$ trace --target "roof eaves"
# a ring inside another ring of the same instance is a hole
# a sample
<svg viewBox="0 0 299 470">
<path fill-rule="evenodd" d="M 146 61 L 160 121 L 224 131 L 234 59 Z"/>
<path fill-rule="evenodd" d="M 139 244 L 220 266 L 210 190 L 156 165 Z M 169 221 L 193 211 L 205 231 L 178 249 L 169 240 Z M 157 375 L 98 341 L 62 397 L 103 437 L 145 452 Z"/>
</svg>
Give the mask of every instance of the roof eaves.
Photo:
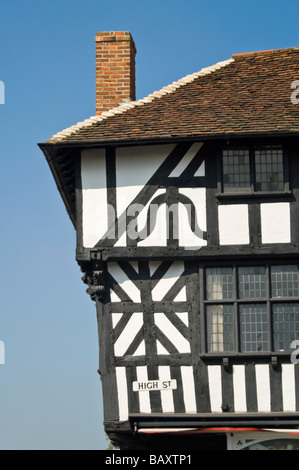
<svg viewBox="0 0 299 470">
<path fill-rule="evenodd" d="M 219 62 L 213 65 L 202 69 L 198 72 L 188 75 L 159 90 L 154 92 L 139 100 L 121 104 L 116 107 L 104 112 L 98 116 L 93 116 L 66 129 L 52 136 L 47 142 L 50 143 L 60 142 L 84 128 L 90 127 L 100 122 L 116 115 L 124 113 L 138 106 L 142 106 L 147 103 L 149 103 L 166 95 L 174 92 L 181 87 L 192 82 L 199 77 L 208 75 L 234 62 L 234 58 Z"/>
</svg>

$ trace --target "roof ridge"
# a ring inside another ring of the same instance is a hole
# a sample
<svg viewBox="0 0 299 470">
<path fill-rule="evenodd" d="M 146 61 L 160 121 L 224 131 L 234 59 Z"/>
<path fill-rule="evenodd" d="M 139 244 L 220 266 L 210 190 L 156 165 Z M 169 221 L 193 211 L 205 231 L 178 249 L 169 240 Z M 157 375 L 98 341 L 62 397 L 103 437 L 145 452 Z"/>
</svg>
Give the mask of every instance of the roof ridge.
<svg viewBox="0 0 299 470">
<path fill-rule="evenodd" d="M 239 57 L 253 55 L 262 54 L 279 52 L 286 51 L 299 51 L 299 47 L 290 47 L 286 48 L 274 49 L 255 51 L 252 51 L 240 53 L 236 53 L 232 55 L 233 58 L 237 58 Z"/>
<path fill-rule="evenodd" d="M 198 72 L 193 73 L 186 76 L 157 91 L 155 91 L 143 98 L 136 101 L 132 101 L 127 103 L 123 103 L 118 106 L 107 111 L 102 112 L 100 115 L 96 115 L 84 120 L 57 133 L 48 140 L 49 143 L 54 142 L 59 142 L 80 130 L 83 128 L 91 126 L 118 114 L 122 114 L 128 110 L 151 102 L 175 91 L 179 88 L 187 84 L 192 82 L 199 77 L 207 75 L 228 65 L 236 60 L 232 58 L 227 60 L 218 62 L 214 65 L 203 68 Z"/>
</svg>

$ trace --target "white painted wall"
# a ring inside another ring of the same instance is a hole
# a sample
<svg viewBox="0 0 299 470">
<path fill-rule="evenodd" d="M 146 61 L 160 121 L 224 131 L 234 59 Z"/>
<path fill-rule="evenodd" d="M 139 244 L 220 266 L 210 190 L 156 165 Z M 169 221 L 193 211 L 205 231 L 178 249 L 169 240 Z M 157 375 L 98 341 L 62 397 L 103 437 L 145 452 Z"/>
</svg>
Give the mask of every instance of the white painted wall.
<svg viewBox="0 0 299 470">
<path fill-rule="evenodd" d="M 94 247 L 106 232 L 108 228 L 107 205 L 106 173 L 105 154 L 105 149 L 92 149 L 82 151 L 81 158 L 81 170 L 82 192 L 82 214 L 83 236 L 83 246 L 89 248 Z"/>
<path fill-rule="evenodd" d="M 138 246 L 167 246 L 167 234 L 166 211 L 166 205 L 163 205 L 158 209 L 156 221 L 156 224 L 152 232 L 145 238 L 138 243 Z M 143 230 L 147 223 L 147 217 L 148 211 L 150 207 L 151 202 L 158 196 L 166 193 L 166 189 L 159 189 L 154 195 L 144 209 L 137 218 L 138 228 L 139 232 Z M 150 208 L 150 213 L 152 212 Z"/>
<path fill-rule="evenodd" d="M 82 201 L 83 246 L 89 248 L 94 247 L 106 233 L 108 229 L 108 220 L 105 149 L 90 149 L 82 152 L 81 159 Z M 126 212 L 134 200 L 138 196 L 150 179 L 174 149 L 175 145 L 152 146 L 121 148 L 116 150 L 116 193 L 117 215 L 119 217 Z M 188 220 L 187 210 L 183 204 L 179 204 L 179 229 L 178 233 L 179 245 L 192 248 L 199 248 L 206 245 L 206 240 L 191 231 Z M 167 246 L 166 206 L 162 205 L 158 210 L 157 223 L 152 233 L 147 237 L 139 242 L 139 246 Z M 206 188 L 181 188 L 180 193 L 190 198 L 196 208 L 199 225 L 202 231 L 206 231 Z M 179 177 L 189 164 L 202 146 L 202 143 L 194 143 L 170 175 L 174 177 Z M 165 189 L 158 189 L 138 216 L 136 232 L 142 230 L 147 222 L 147 214 L 150 204 L 156 197 L 165 193 Z M 127 233 L 123 233 L 120 237 L 115 246 L 120 247 L 127 247 Z M 195 173 L 195 176 L 205 176 L 204 162 Z"/>
<path fill-rule="evenodd" d="M 195 248 L 199 248 L 207 245 L 207 241 L 202 238 L 202 236 L 197 236 L 200 234 L 196 234 L 191 230 L 188 218 L 188 211 L 192 208 L 188 207 L 186 208 L 183 204 L 179 204 L 179 245 L 183 247 Z M 206 188 L 180 188 L 178 192 L 188 197 L 193 203 L 195 207 L 197 218 L 197 220 L 199 227 L 202 231 L 206 231 L 207 227 L 206 220 Z"/>
<path fill-rule="evenodd" d="M 249 244 L 249 229 L 248 204 L 232 204 L 230 205 L 219 205 L 218 209 L 219 225 L 219 231 L 220 245 L 240 245 Z"/>
<path fill-rule="evenodd" d="M 161 301 L 168 292 L 183 273 L 184 271 L 184 263 L 180 261 L 176 261 L 178 262 L 173 262 L 168 270 L 155 286 L 152 291 L 152 295 L 153 301 Z M 181 292 L 178 292 L 177 301 L 186 301 L 186 291 L 184 287 Z M 157 269 L 160 263 L 158 262 L 150 262 L 150 267 L 151 273 L 155 271 L 155 267 Z"/>
<path fill-rule="evenodd" d="M 143 312 L 134 312 L 131 317 L 126 326 L 114 344 L 114 348 L 115 356 L 123 356 L 133 341 L 135 337 L 143 326 Z M 112 321 L 114 325 L 117 320 L 117 314 L 112 314 Z M 143 349 L 139 351 L 143 356 L 145 353 L 144 340 L 143 343 Z"/>
<path fill-rule="evenodd" d="M 179 163 L 174 169 L 170 175 L 170 177 L 180 177 L 183 172 L 191 162 L 203 145 L 203 143 L 198 142 L 200 143 L 194 143 L 186 153 L 182 159 Z M 193 176 L 204 176 L 201 171 L 204 171 L 204 166 L 201 166 L 197 171 L 195 175 Z"/>
<path fill-rule="evenodd" d="M 158 327 L 166 336 L 171 341 L 178 351 L 180 353 L 189 353 L 191 352 L 190 348 L 190 344 L 188 340 L 186 340 L 176 327 L 169 320 L 164 313 L 154 313 L 154 317 L 155 323 Z"/>
<path fill-rule="evenodd" d="M 282 203 L 267 203 L 261 204 L 261 223 L 262 243 L 291 243 L 290 212 L 290 204 L 284 202 Z"/>
<path fill-rule="evenodd" d="M 175 147 L 175 145 L 163 145 L 159 146 L 143 146 L 119 148 L 116 152 L 116 170 L 117 192 L 117 212 L 119 216 L 125 211 L 163 162 Z"/>
<path fill-rule="evenodd" d="M 112 276 L 119 286 L 123 289 L 133 302 L 137 303 L 141 302 L 140 293 L 139 289 L 136 286 L 128 277 L 124 271 L 121 268 L 118 263 L 114 262 L 108 263 L 108 271 Z M 111 289 L 111 302 L 119 302 L 120 300 L 115 292 Z"/>
</svg>

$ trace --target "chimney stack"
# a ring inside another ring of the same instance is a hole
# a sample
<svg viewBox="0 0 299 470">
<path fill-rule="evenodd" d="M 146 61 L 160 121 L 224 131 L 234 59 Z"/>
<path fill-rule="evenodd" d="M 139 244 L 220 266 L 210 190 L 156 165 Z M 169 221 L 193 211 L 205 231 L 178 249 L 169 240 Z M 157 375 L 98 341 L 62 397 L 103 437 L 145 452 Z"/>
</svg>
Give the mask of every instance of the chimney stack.
<svg viewBox="0 0 299 470">
<path fill-rule="evenodd" d="M 135 62 L 136 48 L 133 38 L 129 32 L 99 32 L 96 37 L 96 114 L 98 115 L 127 101 L 133 101 L 136 99 L 135 92 Z"/>
</svg>

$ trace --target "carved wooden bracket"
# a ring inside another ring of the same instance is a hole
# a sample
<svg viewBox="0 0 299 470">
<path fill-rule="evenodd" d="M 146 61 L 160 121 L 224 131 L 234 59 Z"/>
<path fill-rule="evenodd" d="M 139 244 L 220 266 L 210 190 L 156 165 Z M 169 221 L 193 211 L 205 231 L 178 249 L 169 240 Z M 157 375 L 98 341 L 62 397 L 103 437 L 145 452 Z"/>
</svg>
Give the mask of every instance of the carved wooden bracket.
<svg viewBox="0 0 299 470">
<path fill-rule="evenodd" d="M 88 289 L 86 291 L 90 296 L 92 300 L 97 301 L 103 302 L 106 296 L 106 267 L 104 262 L 99 260 L 93 260 L 92 262 L 81 265 L 81 269 L 84 273 L 82 279 L 84 283 L 88 285 Z"/>
</svg>

